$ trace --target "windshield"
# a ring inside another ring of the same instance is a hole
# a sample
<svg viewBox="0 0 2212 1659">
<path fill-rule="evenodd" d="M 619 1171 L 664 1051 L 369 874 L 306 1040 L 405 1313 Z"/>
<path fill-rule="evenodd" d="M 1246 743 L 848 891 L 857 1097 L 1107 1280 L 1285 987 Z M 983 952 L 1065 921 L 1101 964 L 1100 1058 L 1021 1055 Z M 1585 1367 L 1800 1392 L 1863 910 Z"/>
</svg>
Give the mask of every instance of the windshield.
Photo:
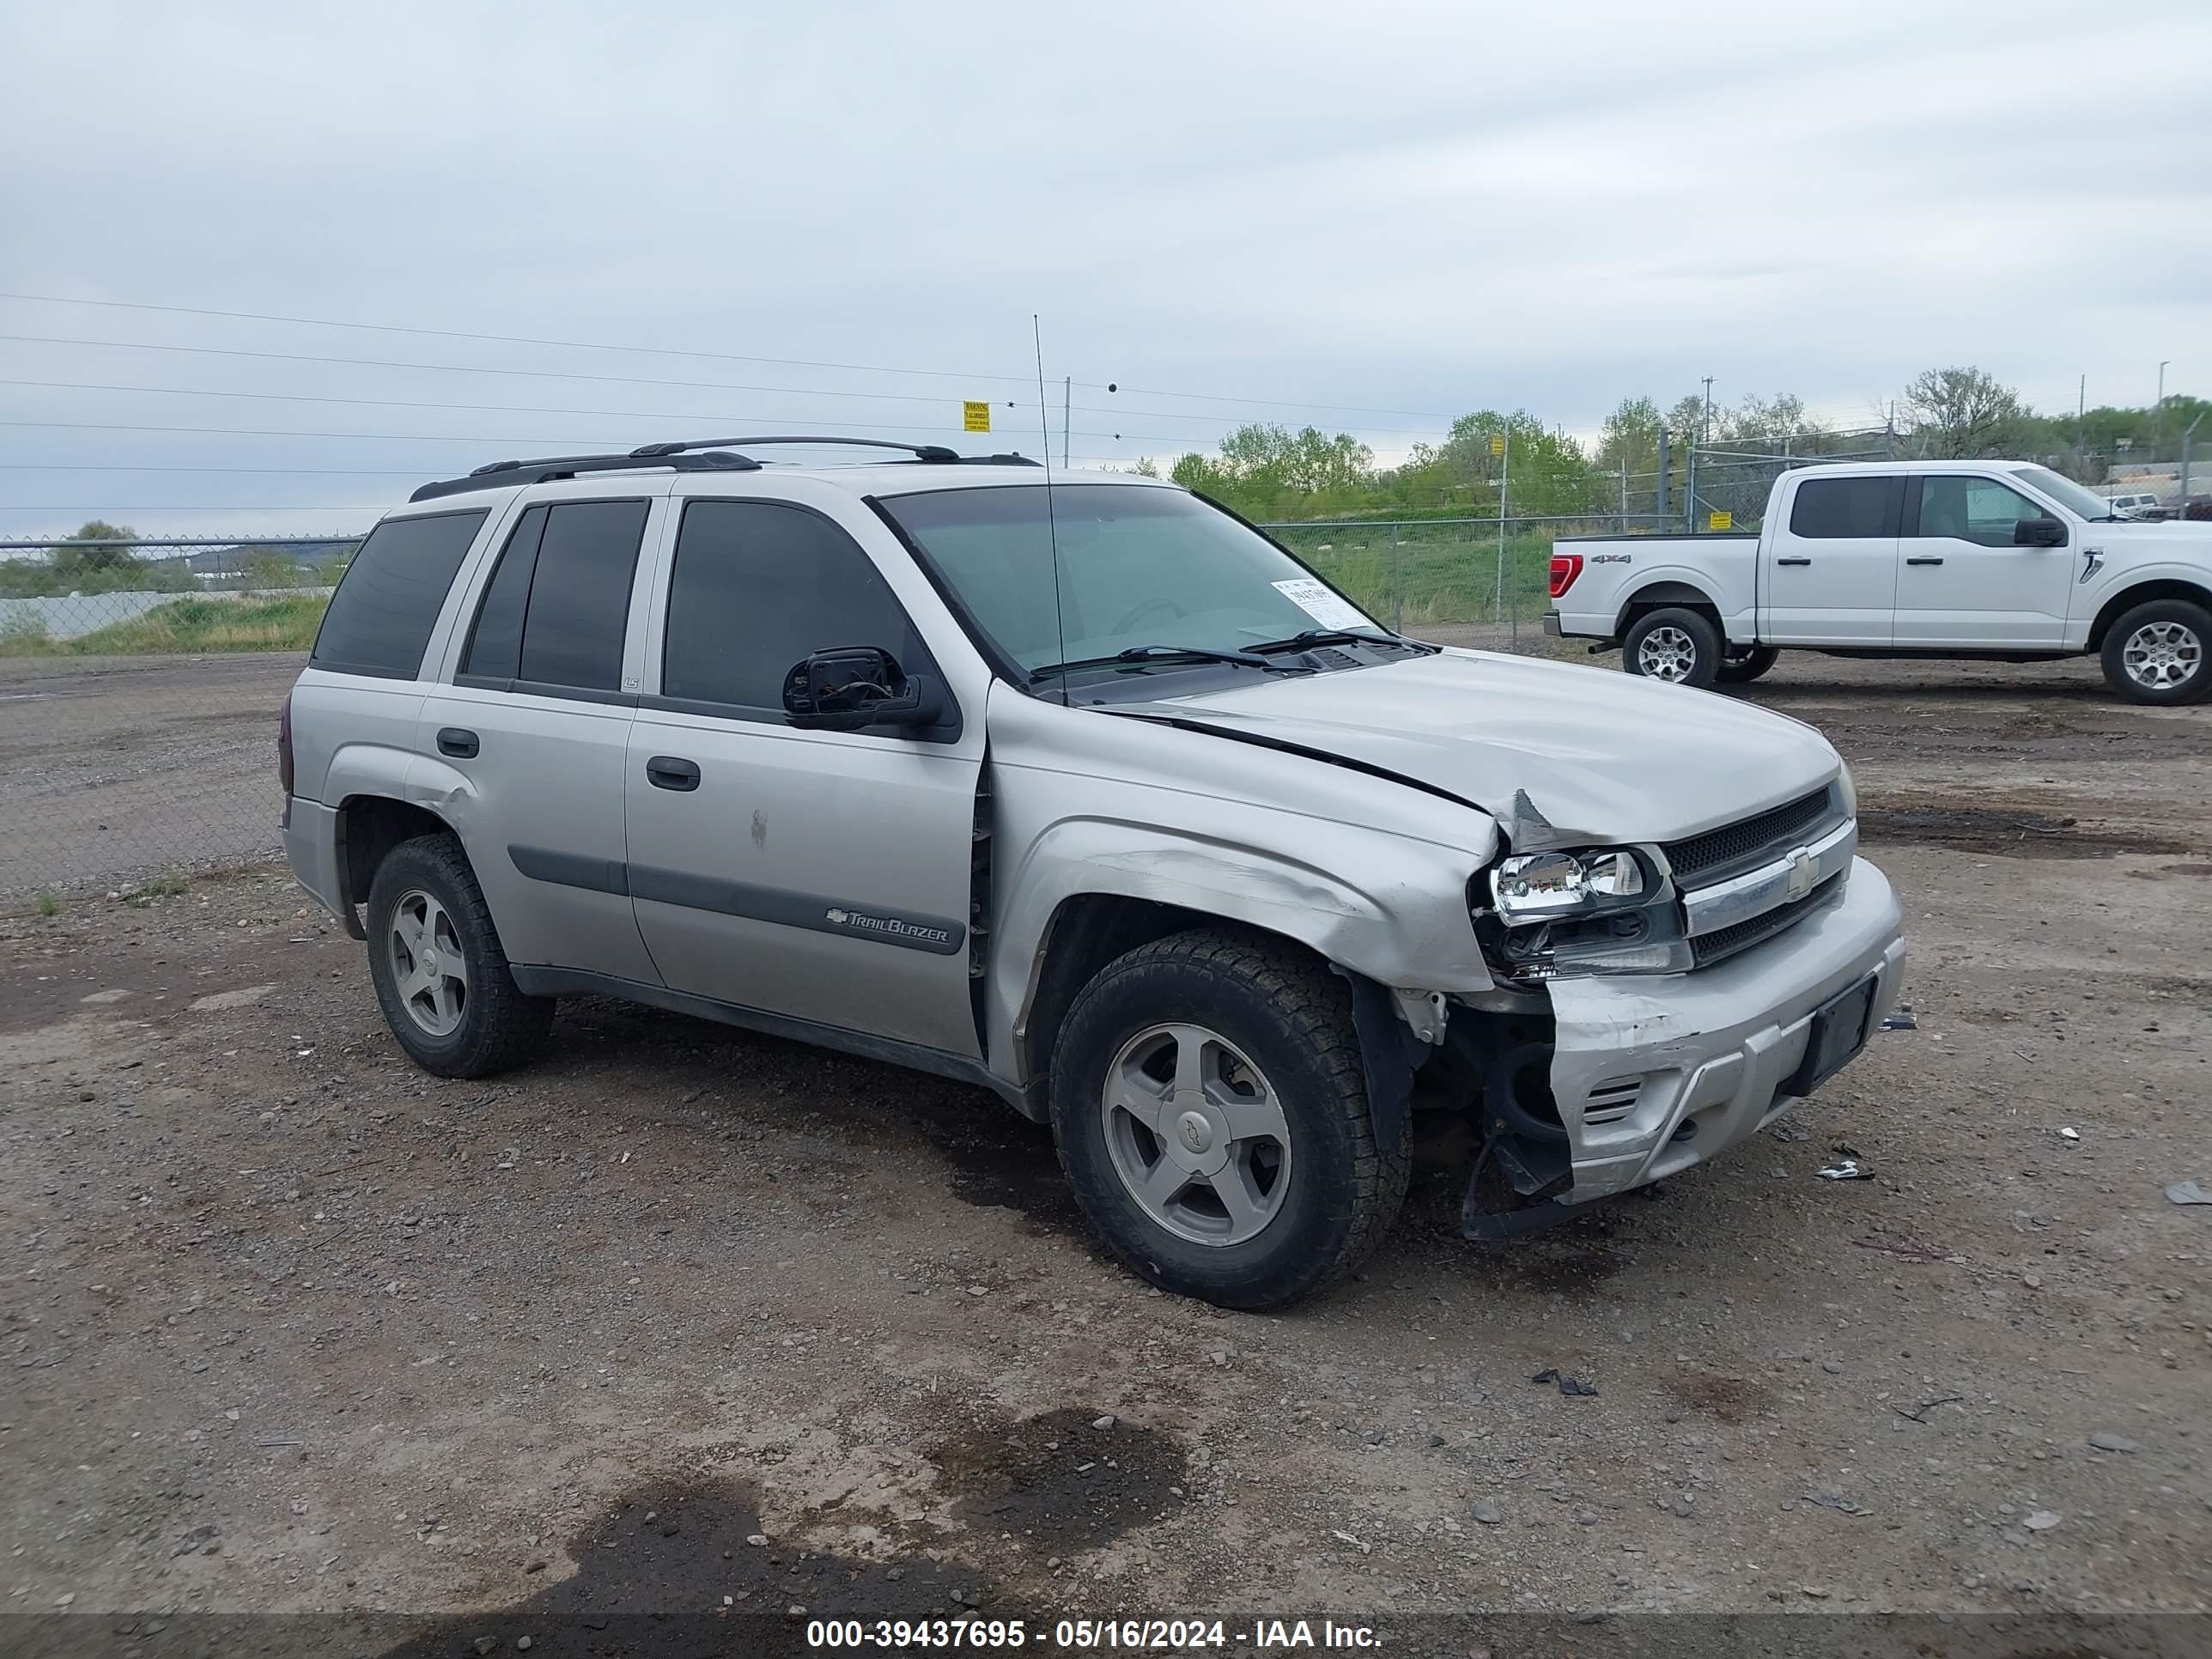
<svg viewBox="0 0 2212 1659">
<path fill-rule="evenodd" d="M 2033 466 L 2015 470 L 2015 475 L 2080 517 L 2093 520 L 2112 518 L 2114 513 L 2113 504 L 2046 467 Z"/>
<path fill-rule="evenodd" d="M 921 549 L 1002 653 L 1029 672 L 1058 663 L 1085 663 L 1160 646 L 1236 653 L 1317 629 L 1385 630 L 1280 550 L 1232 517 L 1180 490 L 1144 486 L 1073 484 L 1049 491 L 1060 568 L 1055 577 L 1044 486 L 971 488 L 887 497 L 879 503 Z"/>
</svg>

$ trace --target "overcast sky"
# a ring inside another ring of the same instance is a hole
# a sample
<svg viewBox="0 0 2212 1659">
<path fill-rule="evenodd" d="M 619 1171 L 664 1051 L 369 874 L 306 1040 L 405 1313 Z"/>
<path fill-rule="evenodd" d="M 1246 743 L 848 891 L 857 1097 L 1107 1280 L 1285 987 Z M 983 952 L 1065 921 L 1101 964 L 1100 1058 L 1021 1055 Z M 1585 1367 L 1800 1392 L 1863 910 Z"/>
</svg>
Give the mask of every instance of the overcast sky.
<svg viewBox="0 0 2212 1659">
<path fill-rule="evenodd" d="M 2212 5 L 2196 0 L 1845 7 L 1249 4 L 976 5 L 195 4 L 73 1 L 0 8 L 8 140 L 0 148 L 0 289 L 21 294 L 668 349 L 664 355 L 0 299 L 0 534 L 49 534 L 96 513 L 151 532 L 357 529 L 417 482 L 510 455 L 780 428 L 957 441 L 961 398 L 994 398 L 994 445 L 1039 447 L 1030 316 L 1041 313 L 1055 453 L 1067 374 L 1078 461 L 1174 454 L 1255 417 L 1354 430 L 1388 458 L 1473 408 L 1515 407 L 1586 433 L 1624 396 L 1795 392 L 1831 422 L 1869 422 L 1920 368 L 1973 362 L 2046 408 L 2151 401 L 2165 358 L 2167 390 L 2212 393 Z"/>
</svg>

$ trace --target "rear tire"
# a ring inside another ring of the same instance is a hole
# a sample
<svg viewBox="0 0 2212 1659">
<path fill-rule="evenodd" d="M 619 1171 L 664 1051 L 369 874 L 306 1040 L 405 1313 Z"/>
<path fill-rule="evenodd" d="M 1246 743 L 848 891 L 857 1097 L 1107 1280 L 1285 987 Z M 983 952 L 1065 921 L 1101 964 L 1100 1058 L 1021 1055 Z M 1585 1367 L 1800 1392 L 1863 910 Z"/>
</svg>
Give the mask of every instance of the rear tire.
<svg viewBox="0 0 2212 1659">
<path fill-rule="evenodd" d="M 2108 685 L 2123 698 L 2142 705 L 2176 706 L 2194 703 L 2212 693 L 2212 669 L 2205 660 L 2212 645 L 2212 613 L 2184 599 L 2158 599 L 2134 607 L 2118 618 L 2106 632 L 2101 649 L 2102 669 Z"/>
<path fill-rule="evenodd" d="M 1716 680 L 1720 684 L 1747 684 L 1759 678 L 1770 670 L 1778 659 L 1778 649 L 1769 647 L 1755 647 L 1726 655 L 1717 669 Z"/>
<path fill-rule="evenodd" d="M 436 1075 L 465 1079 L 484 1076 L 521 1064 L 539 1048 L 555 1016 L 554 1000 L 526 996 L 516 985 L 480 888 L 459 842 L 447 834 L 412 838 L 397 846 L 380 865 L 372 881 L 367 911 L 370 975 L 386 1023 L 399 1045 L 417 1065 Z"/>
<path fill-rule="evenodd" d="M 1698 611 L 1680 607 L 1667 607 L 1644 613 L 1631 626 L 1623 640 L 1623 667 L 1632 674 L 1698 689 L 1710 689 L 1721 672 L 1724 647 L 1719 629 L 1711 618 Z"/>
<path fill-rule="evenodd" d="M 1172 936 L 1135 949 L 1106 966 L 1078 995 L 1056 1042 L 1050 1090 L 1055 1144 L 1082 1209 L 1116 1255 L 1144 1279 L 1175 1292 L 1240 1310 L 1284 1307 L 1349 1273 L 1378 1245 L 1402 1206 L 1411 1170 L 1410 1151 L 1385 1155 L 1376 1147 L 1346 984 L 1310 957 L 1282 941 L 1208 929 Z"/>
</svg>

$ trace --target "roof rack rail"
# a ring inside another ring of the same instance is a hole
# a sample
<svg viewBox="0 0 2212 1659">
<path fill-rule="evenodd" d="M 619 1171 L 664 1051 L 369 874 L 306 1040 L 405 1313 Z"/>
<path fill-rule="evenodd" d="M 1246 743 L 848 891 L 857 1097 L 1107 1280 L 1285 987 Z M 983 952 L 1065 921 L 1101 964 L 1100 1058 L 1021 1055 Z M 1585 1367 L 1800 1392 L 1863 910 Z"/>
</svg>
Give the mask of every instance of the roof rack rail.
<svg viewBox="0 0 2212 1659">
<path fill-rule="evenodd" d="M 1034 465 L 1037 463 L 1016 453 L 966 457 L 944 447 L 855 438 L 803 435 L 756 435 L 744 437 L 647 444 L 627 453 L 502 461 L 477 468 L 465 477 L 432 482 L 417 488 L 408 499 L 416 502 L 484 489 L 569 478 L 582 473 L 666 467 L 678 471 L 758 471 L 762 464 L 732 447 L 738 445 L 829 445 L 889 449 L 910 454 L 917 465 L 960 464 Z"/>
</svg>

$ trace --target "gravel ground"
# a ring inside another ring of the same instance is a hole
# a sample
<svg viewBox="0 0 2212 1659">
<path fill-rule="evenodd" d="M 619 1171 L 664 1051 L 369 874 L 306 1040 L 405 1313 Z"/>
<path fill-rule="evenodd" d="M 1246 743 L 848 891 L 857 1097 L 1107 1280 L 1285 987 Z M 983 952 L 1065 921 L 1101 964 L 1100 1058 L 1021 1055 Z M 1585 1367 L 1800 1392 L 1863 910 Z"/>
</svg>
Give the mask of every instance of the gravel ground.
<svg viewBox="0 0 2212 1659">
<path fill-rule="evenodd" d="M 1465 1629 L 1424 1615 L 1608 1614 L 1574 1650 L 1714 1648 L 1706 1626 L 1636 1624 L 1637 1613 L 1906 1613 L 1958 1619 L 1924 1652 L 1966 1652 L 1973 1615 L 2203 1611 L 2212 1593 L 2212 1207 L 2169 1203 L 2168 1182 L 2212 1180 L 2206 1130 L 2212 710 L 2147 711 L 2110 702 L 2087 667 L 1921 667 L 1788 659 L 1751 695 L 1828 732 L 1856 768 L 1870 846 L 1906 901 L 1917 1030 L 1894 1032 L 1754 1146 L 1555 1232 L 1484 1249 L 1452 1237 L 1448 1166 L 1432 1162 L 1386 1250 L 1358 1281 L 1284 1316 L 1237 1316 L 1149 1291 L 1108 1263 L 1078 1221 L 1046 1138 L 978 1091 L 599 1000 L 568 1004 L 542 1060 L 489 1083 L 446 1084 L 410 1069 L 382 1032 L 358 946 L 278 877 L 250 874 L 0 921 L 0 1607 L 134 1613 L 18 1627 L 126 1630 L 193 1613 L 439 1614 L 407 1635 L 356 1620 L 347 1651 L 455 1652 L 532 1632 L 541 1651 L 633 1651 L 618 1613 L 688 1613 L 766 1650 L 808 1613 L 1171 1614 L 1390 1615 L 1437 1651 L 1469 1652 Z M 1990 1634 L 1990 1652 L 2075 1650 Z M 1797 1620 L 1787 1650 L 1846 1621 Z M 1850 1155 L 1872 1180 L 1816 1178 Z M 2201 1653 L 2201 1621 L 2164 1632 Z M 1595 1392 L 1529 1381 L 1553 1369 Z"/>
</svg>

